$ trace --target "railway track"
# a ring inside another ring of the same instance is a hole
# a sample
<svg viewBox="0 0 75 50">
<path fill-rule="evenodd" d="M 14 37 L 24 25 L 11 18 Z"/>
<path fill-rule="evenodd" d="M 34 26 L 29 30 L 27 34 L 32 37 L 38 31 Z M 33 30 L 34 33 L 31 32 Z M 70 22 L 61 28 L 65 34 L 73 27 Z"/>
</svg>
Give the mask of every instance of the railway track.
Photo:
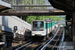
<svg viewBox="0 0 75 50">
<path fill-rule="evenodd" d="M 12 47 L 13 50 L 15 50 L 15 49 L 20 47 L 26 44 L 31 42 L 31 40 L 26 41 L 25 43 Z"/>
<path fill-rule="evenodd" d="M 58 29 L 56 33 L 48 43 L 38 50 L 57 50 L 58 47 L 61 39 L 62 32 L 63 28 L 59 29 Z"/>
<path fill-rule="evenodd" d="M 56 49 L 54 48 L 57 44 L 58 43 L 59 43 L 60 38 L 61 40 L 60 36 L 61 38 L 61 33 L 62 29 L 59 28 L 61 27 L 57 28 L 52 32 L 52 36 L 49 37 L 48 40 L 41 42 L 36 42 L 38 41 L 35 42 L 31 41 L 27 42 L 22 45 L 22 44 L 19 46 L 14 48 L 14 50 L 45 50 L 43 49 L 47 50 L 54 49 L 52 50 Z M 48 44 L 50 44 L 50 47 L 48 49 Z M 60 31 L 59 32 L 59 30 L 60 30 Z"/>
</svg>

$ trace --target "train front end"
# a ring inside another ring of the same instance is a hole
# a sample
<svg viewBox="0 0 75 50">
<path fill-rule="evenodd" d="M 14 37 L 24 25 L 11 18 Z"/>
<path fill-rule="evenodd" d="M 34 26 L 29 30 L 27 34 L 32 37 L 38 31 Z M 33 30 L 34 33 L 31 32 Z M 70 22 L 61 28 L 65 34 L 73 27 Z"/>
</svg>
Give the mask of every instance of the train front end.
<svg viewBox="0 0 75 50">
<path fill-rule="evenodd" d="M 46 34 L 44 32 L 44 21 L 32 21 L 32 36 L 45 36 Z"/>
</svg>

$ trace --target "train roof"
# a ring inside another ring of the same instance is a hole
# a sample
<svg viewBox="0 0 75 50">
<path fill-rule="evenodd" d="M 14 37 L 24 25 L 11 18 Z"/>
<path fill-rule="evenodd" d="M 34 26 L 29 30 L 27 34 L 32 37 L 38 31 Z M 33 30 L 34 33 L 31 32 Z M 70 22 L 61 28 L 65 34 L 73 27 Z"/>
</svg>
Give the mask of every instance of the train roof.
<svg viewBox="0 0 75 50">
<path fill-rule="evenodd" d="M 32 20 L 35 21 L 45 21 L 43 20 Z"/>
<path fill-rule="evenodd" d="M 52 20 L 44 20 L 47 22 L 52 22 Z"/>
<path fill-rule="evenodd" d="M 44 23 L 44 20 L 34 20 L 31 22 L 38 21 L 43 21 Z"/>
<path fill-rule="evenodd" d="M 46 21 L 42 20 L 34 20 L 31 22 L 36 21 L 40 21 L 49 22 L 53 22 L 55 20 L 44 20 Z"/>
<path fill-rule="evenodd" d="M 45 22 L 53 22 L 55 20 L 52 20 L 48 19 L 50 20 L 45 20 Z"/>
</svg>

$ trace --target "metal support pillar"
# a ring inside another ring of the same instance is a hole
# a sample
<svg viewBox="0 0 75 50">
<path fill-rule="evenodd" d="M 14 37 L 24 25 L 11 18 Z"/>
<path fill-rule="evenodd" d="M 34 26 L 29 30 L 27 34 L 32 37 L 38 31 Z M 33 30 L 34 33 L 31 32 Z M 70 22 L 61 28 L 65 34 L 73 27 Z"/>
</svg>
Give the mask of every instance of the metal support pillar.
<svg viewBox="0 0 75 50">
<path fill-rule="evenodd" d="M 66 15 L 66 26 L 67 24 L 67 20 L 68 22 L 71 18 L 71 15 Z"/>
<path fill-rule="evenodd" d="M 72 30 L 72 13 L 68 13 L 66 16 L 66 20 L 65 18 L 66 22 L 66 24 L 65 31 L 66 29 L 65 37 L 65 41 L 73 41 L 73 37 Z"/>
<path fill-rule="evenodd" d="M 71 14 L 73 15 L 72 18 L 73 19 L 72 22 L 72 26 L 73 38 L 73 42 L 75 42 L 75 13 Z"/>
</svg>

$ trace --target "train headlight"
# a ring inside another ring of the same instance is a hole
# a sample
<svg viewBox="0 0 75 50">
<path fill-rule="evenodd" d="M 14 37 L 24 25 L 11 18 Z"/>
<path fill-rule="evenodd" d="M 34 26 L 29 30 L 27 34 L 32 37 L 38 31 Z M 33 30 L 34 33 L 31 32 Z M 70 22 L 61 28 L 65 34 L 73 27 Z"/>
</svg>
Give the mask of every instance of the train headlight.
<svg viewBox="0 0 75 50">
<path fill-rule="evenodd" d="M 41 35 L 45 36 L 45 34 L 43 32 Z"/>
<path fill-rule="evenodd" d="M 32 37 L 33 36 L 36 34 L 32 33 Z"/>
</svg>

